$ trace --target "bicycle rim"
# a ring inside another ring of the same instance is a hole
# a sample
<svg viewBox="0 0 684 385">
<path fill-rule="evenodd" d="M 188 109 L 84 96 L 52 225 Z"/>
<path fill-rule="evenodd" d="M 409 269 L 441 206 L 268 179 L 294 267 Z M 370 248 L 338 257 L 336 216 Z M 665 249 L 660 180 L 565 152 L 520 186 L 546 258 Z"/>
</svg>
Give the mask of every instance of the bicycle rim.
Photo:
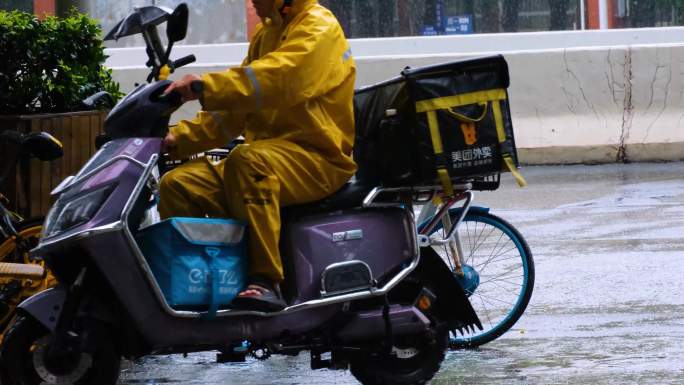
<svg viewBox="0 0 684 385">
<path fill-rule="evenodd" d="M 20 263 L 36 263 L 45 266 L 43 262 L 32 261 L 28 252 L 31 248 L 36 246 L 41 235 L 43 218 L 36 218 L 22 222 L 17 225 L 17 231 L 22 238 L 29 241 L 27 249 L 23 251 L 21 256 L 17 257 L 15 253 L 17 244 L 15 239 L 6 239 L 0 242 L 0 261 Z M 26 281 L 18 295 L 10 298 L 6 298 L 5 303 L 8 310 L 4 315 L 0 316 L 0 341 L 3 337 L 4 329 L 8 322 L 14 315 L 16 306 L 24 299 L 53 285 L 55 281 L 54 277 L 50 273 L 44 280 L 33 282 L 30 284 Z M 6 284 L 12 281 L 11 277 L 6 279 L 0 279 L 0 285 Z"/>
<path fill-rule="evenodd" d="M 494 340 L 510 329 L 517 321 L 523 313 L 531 296 L 534 278 L 534 266 L 529 248 L 516 230 L 503 220 L 490 214 L 480 213 L 472 213 L 467 215 L 459 228 L 459 236 L 461 240 L 465 263 L 477 271 L 479 278 L 479 285 L 470 296 L 470 300 L 483 325 L 483 330 L 462 334 L 450 334 L 452 348 L 476 347 Z M 452 270 L 456 269 L 448 246 L 433 247 Z M 435 232 L 443 236 L 443 231 L 439 229 Z"/>
<path fill-rule="evenodd" d="M 40 237 L 42 229 L 42 219 L 35 219 L 20 224 L 17 231 L 22 238 L 29 240 L 30 244 L 29 249 L 36 246 Z M 0 261 L 22 263 L 31 263 L 28 253 L 24 253 L 22 260 L 11 261 L 7 259 L 14 253 L 16 246 L 16 241 L 13 239 L 6 239 L 0 243 Z"/>
</svg>

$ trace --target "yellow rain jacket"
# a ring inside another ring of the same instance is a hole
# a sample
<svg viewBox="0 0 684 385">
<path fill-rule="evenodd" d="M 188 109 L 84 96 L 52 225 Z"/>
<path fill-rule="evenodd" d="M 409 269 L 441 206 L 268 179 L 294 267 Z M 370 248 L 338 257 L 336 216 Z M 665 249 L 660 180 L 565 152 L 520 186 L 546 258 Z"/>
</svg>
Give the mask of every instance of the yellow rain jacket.
<svg viewBox="0 0 684 385">
<path fill-rule="evenodd" d="M 179 216 L 196 216 L 229 217 L 247 220 L 250 225 L 250 274 L 263 276 L 277 283 L 284 279 L 278 246 L 280 229 L 279 207 L 319 200 L 337 191 L 357 170 L 351 156 L 354 137 L 353 96 L 355 77 L 355 65 L 342 29 L 333 14 L 314 0 L 295 0 L 288 14 L 282 15 L 277 11 L 282 5 L 282 0 L 276 0 L 274 15 L 258 26 L 243 65 L 226 71 L 203 74 L 204 90 L 201 101 L 204 110 L 193 121 L 182 121 L 170 131 L 176 138 L 176 148 L 172 155 L 181 158 L 212 148 L 225 145 L 240 134 L 245 136 L 246 144 L 236 148 L 224 162 L 214 165 L 202 159 L 189 162 L 166 174 L 161 180 L 159 209 L 162 217 Z"/>
</svg>

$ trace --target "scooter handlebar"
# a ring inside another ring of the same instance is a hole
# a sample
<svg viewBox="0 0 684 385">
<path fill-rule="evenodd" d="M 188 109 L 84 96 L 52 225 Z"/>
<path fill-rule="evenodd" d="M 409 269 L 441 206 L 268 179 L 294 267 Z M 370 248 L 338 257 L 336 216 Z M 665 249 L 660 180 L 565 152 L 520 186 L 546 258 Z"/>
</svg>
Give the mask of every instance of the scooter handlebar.
<svg viewBox="0 0 684 385">
<path fill-rule="evenodd" d="M 173 61 L 173 68 L 176 69 L 192 63 L 196 62 L 196 58 L 193 54 L 189 55 Z"/>
</svg>

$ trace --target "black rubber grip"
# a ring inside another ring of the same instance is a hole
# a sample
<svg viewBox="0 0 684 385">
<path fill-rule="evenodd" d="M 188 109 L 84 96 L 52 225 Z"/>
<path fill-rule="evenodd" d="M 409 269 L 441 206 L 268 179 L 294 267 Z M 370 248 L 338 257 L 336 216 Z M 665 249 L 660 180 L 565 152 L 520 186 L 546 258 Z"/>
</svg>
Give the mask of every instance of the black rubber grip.
<svg viewBox="0 0 684 385">
<path fill-rule="evenodd" d="M 196 61 L 196 57 L 193 54 L 186 56 L 174 61 L 173 67 L 175 68 L 179 68 L 186 65 L 190 64 Z"/>
</svg>

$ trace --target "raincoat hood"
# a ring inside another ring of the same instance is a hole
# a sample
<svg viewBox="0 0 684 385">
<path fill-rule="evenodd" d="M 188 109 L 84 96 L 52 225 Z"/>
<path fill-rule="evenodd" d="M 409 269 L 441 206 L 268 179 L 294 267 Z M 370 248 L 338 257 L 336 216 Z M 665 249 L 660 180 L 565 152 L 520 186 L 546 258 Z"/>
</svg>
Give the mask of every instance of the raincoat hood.
<svg viewBox="0 0 684 385">
<path fill-rule="evenodd" d="M 318 4 L 317 0 L 292 0 L 292 6 L 284 9 L 281 14 L 285 0 L 275 0 L 274 3 L 273 9 L 270 16 L 263 20 L 262 21 L 267 25 L 272 23 L 279 24 L 283 21 L 288 21 L 301 12 L 307 7 L 314 4 Z M 270 22 L 266 20 L 266 19 L 270 19 Z"/>
</svg>

